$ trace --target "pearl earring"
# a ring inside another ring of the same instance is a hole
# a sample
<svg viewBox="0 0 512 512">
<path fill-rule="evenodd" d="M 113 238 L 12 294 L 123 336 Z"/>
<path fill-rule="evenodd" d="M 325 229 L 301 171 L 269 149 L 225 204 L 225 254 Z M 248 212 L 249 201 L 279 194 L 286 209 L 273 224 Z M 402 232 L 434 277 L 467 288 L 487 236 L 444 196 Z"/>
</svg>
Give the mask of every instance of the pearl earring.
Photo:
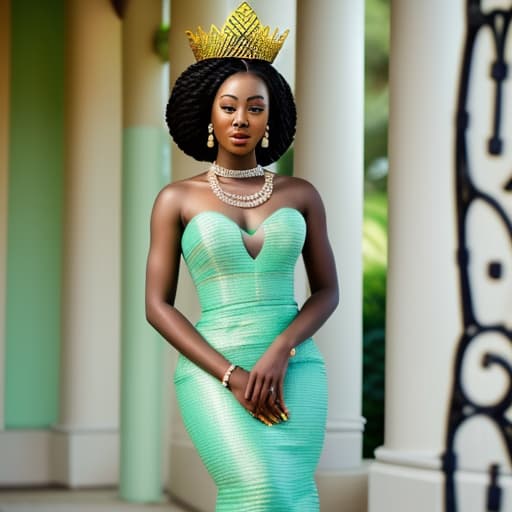
<svg viewBox="0 0 512 512">
<path fill-rule="evenodd" d="M 269 147 L 269 126 L 267 125 L 265 129 L 265 133 L 261 141 L 261 147 L 265 149 Z"/>
<path fill-rule="evenodd" d="M 208 148 L 213 148 L 214 146 L 213 128 L 213 124 L 211 123 L 209 123 L 208 128 L 208 135 L 207 144 L 206 144 Z"/>
</svg>

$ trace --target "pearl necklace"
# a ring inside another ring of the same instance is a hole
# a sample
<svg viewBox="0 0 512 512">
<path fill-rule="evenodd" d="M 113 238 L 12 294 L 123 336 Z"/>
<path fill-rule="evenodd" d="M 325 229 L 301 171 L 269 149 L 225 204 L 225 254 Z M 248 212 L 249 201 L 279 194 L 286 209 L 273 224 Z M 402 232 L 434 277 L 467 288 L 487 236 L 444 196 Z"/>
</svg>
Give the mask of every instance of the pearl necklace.
<svg viewBox="0 0 512 512">
<path fill-rule="evenodd" d="M 271 197 L 273 190 L 273 180 L 274 174 L 271 172 L 264 172 L 265 180 L 263 187 L 258 192 L 248 195 L 236 194 L 224 191 L 221 187 L 216 174 L 215 170 L 212 165 L 207 174 L 207 179 L 214 194 L 223 202 L 230 205 L 243 208 L 252 208 L 260 205 L 267 201 Z"/>
<path fill-rule="evenodd" d="M 247 178 L 259 176 L 264 176 L 264 170 L 262 166 L 258 164 L 255 168 L 238 170 L 229 169 L 219 166 L 216 162 L 213 162 L 211 168 L 217 176 L 225 177 L 230 178 Z"/>
</svg>

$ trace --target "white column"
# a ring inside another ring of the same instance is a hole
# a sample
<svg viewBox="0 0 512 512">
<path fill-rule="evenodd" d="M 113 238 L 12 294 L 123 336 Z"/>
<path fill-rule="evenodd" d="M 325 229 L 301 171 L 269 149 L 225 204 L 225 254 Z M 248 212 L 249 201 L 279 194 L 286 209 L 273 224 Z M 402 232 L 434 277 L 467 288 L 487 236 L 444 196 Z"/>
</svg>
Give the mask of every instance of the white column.
<svg viewBox="0 0 512 512">
<path fill-rule="evenodd" d="M 249 3 L 258 16 L 261 23 L 266 26 L 270 26 L 271 32 L 278 27 L 280 33 L 289 28 L 290 32 L 283 46 L 273 64 L 276 68 L 285 78 L 293 90 L 295 90 L 295 59 L 296 47 L 295 42 L 297 34 L 296 19 L 296 10 L 297 12 L 296 0 L 280 0 L 277 2 L 270 2 L 267 0 L 252 0 Z M 236 9 L 241 4 L 241 0 L 229 0 L 229 13 Z"/>
<path fill-rule="evenodd" d="M 65 209 L 63 301 L 61 400 L 60 420 L 54 436 L 55 481 L 73 486 L 114 484 L 117 480 L 118 460 L 120 313 L 120 233 L 121 151 L 121 24 L 110 2 L 70 0 L 67 4 L 66 80 Z"/>
<path fill-rule="evenodd" d="M 361 415 L 362 379 L 362 232 L 363 186 L 364 66 L 364 1 L 345 0 L 333 1 L 324 0 L 319 2 L 299 2 L 297 14 L 297 78 L 298 128 L 295 146 L 295 173 L 311 181 L 320 192 L 326 208 L 329 233 L 337 264 L 341 293 L 340 306 L 315 337 L 326 359 L 329 381 L 329 407 L 325 448 L 320 463 L 319 482 L 322 510 L 325 504 L 334 510 L 363 510 L 365 505 L 365 472 L 361 466 L 362 438 L 364 420 Z"/>
<path fill-rule="evenodd" d="M 9 150 L 9 108 L 10 94 L 9 90 L 10 82 L 10 0 L 2 0 L 0 4 L 0 130 L 0 431 L 4 426 L 4 362 L 5 340 L 5 310 L 7 234 L 8 168 Z"/>
<path fill-rule="evenodd" d="M 386 410 L 385 445 L 376 451 L 376 462 L 370 470 L 369 511 L 374 512 L 443 512 L 444 479 L 441 470 L 454 370 L 454 355 L 463 328 L 460 305 L 458 271 L 456 263 L 456 212 L 454 183 L 455 127 L 459 78 L 465 34 L 465 2 L 394 0 L 392 6 L 390 87 L 389 180 L 389 238 L 386 351 Z M 480 184 L 494 195 L 497 177 L 496 170 L 504 162 L 509 177 L 511 150 L 508 138 L 506 154 L 498 158 L 484 155 L 491 128 L 493 91 L 489 77 L 490 64 L 493 60 L 490 31 L 485 30 L 478 43 L 477 58 L 472 71 L 469 150 Z M 482 462 L 481 454 L 496 454 L 496 435 L 481 422 L 476 421 L 461 429 L 456 449 L 460 456 L 457 489 L 459 511 L 486 511 L 485 500 L 488 462 Z M 496 238 L 504 234 L 478 210 L 472 213 L 485 218 L 477 222 L 471 217 L 468 230 L 473 243 L 470 256 L 478 294 L 477 308 L 492 312 L 493 320 L 507 315 L 510 323 L 510 276 L 508 280 L 508 294 L 488 294 L 491 284 L 484 274 L 487 262 L 481 251 L 496 249 Z M 466 385 L 482 397 L 502 384 L 497 371 L 491 372 L 478 369 L 483 352 L 481 345 L 470 357 L 464 377 Z M 511 479 L 509 475 L 499 480 L 507 488 L 509 504 L 503 504 L 502 511 L 510 508 Z M 511 132 L 509 119 L 505 129 L 505 137 Z"/>
<path fill-rule="evenodd" d="M 216 488 L 199 457 L 182 423 L 174 393 L 172 393 L 172 426 L 170 475 L 168 489 L 172 494 L 185 503 L 201 511 L 213 512 L 215 508 Z M 193 2 L 186 0 L 171 0 L 170 61 L 170 83 L 171 89 L 180 74 L 195 61 L 185 33 L 186 30 L 197 31 L 198 25 L 208 32 L 212 23 L 221 27 L 229 12 L 229 0 L 197 0 Z M 182 258 L 176 301 L 176 306 L 192 321 L 199 319 L 200 309 L 194 287 L 185 263 Z M 197 161 L 181 152 L 173 142 L 171 148 L 171 172 L 172 182 L 201 173 L 205 168 L 205 164 Z M 177 358 L 177 353 L 173 352 L 173 358 Z"/>
</svg>

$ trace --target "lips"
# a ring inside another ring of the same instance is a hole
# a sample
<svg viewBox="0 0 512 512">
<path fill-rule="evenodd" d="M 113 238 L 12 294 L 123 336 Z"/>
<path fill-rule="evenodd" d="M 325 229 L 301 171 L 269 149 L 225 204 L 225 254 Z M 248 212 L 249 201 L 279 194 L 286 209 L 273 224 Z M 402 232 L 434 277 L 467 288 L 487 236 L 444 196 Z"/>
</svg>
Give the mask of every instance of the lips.
<svg viewBox="0 0 512 512">
<path fill-rule="evenodd" d="M 244 140 L 249 138 L 249 135 L 245 133 L 241 132 L 235 132 L 237 133 L 233 133 L 232 136 L 233 138 L 241 140 Z"/>
<path fill-rule="evenodd" d="M 231 134 L 230 139 L 233 145 L 238 146 L 243 146 L 247 145 L 248 141 L 249 141 L 250 137 L 247 133 L 240 132 L 236 132 Z"/>
</svg>

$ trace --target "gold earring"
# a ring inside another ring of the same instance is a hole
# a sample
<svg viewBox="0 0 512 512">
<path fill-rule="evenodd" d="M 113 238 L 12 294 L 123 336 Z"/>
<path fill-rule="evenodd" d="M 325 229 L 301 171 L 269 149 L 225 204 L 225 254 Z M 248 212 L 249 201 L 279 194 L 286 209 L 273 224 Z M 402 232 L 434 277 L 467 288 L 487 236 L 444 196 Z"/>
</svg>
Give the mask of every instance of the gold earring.
<svg viewBox="0 0 512 512">
<path fill-rule="evenodd" d="M 213 128 L 213 124 L 211 123 L 209 123 L 208 128 L 208 132 L 207 147 L 209 148 L 213 148 L 214 146 Z"/>
<path fill-rule="evenodd" d="M 267 148 L 269 147 L 269 126 L 267 125 L 265 129 L 265 133 L 261 141 L 261 147 L 266 149 Z"/>
</svg>

